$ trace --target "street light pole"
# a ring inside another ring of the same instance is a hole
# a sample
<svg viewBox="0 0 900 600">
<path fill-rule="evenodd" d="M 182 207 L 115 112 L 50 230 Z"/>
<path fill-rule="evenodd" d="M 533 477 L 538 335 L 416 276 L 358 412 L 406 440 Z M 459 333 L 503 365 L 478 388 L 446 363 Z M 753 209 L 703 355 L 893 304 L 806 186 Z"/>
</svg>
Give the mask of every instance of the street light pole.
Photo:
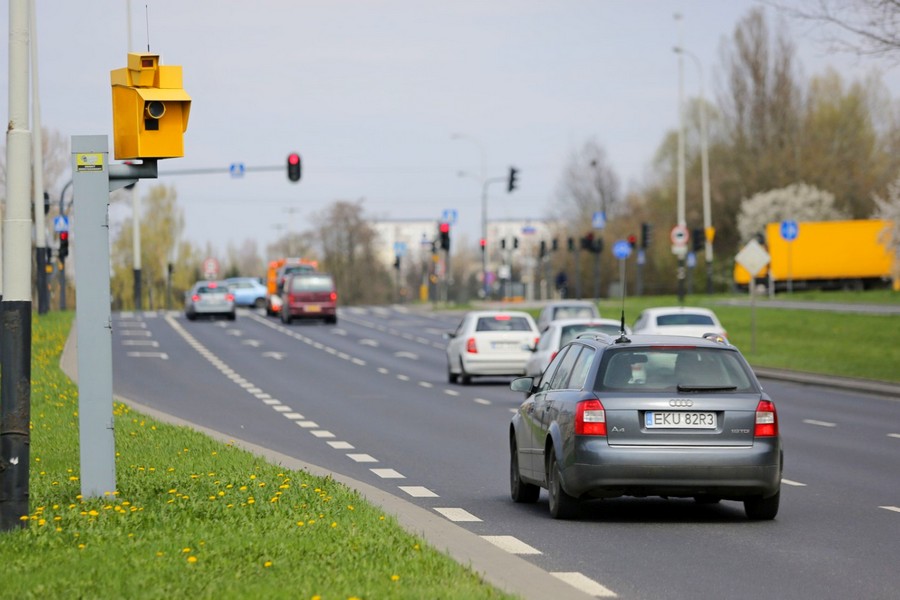
<svg viewBox="0 0 900 600">
<path fill-rule="evenodd" d="M 456 140 L 466 140 L 474 144 L 478 147 L 481 158 L 481 173 L 479 179 L 482 187 L 481 198 L 481 231 L 482 265 L 482 279 L 484 298 L 487 299 L 489 294 L 488 270 L 487 265 L 488 242 L 487 237 L 487 188 L 488 184 L 487 175 L 487 164 L 486 153 L 483 144 L 471 136 L 459 133 L 455 133 L 451 135 L 451 139 Z"/>
<path fill-rule="evenodd" d="M 707 117 L 705 97 L 704 71 L 700 60 L 696 55 L 682 47 L 675 47 L 675 52 L 689 56 L 694 62 L 698 69 L 700 78 L 700 90 L 701 166 L 703 211 L 705 242 L 706 286 L 707 294 L 712 294 L 713 288 L 713 265 L 713 245 L 712 234 L 710 187 L 709 178 Z"/>
<path fill-rule="evenodd" d="M 678 138 L 677 209 L 677 225 L 682 228 L 686 227 L 685 206 L 685 167 L 683 85 L 683 62 L 682 53 L 678 52 L 678 111 L 679 115 Z M 685 293 L 685 259 L 686 247 L 678 247 L 677 252 L 678 259 L 677 280 L 677 287 L 679 304 L 683 304 Z M 679 24 L 679 48 L 683 46 L 680 22 L 683 16 L 679 13 L 675 13 L 674 18 Z"/>
</svg>

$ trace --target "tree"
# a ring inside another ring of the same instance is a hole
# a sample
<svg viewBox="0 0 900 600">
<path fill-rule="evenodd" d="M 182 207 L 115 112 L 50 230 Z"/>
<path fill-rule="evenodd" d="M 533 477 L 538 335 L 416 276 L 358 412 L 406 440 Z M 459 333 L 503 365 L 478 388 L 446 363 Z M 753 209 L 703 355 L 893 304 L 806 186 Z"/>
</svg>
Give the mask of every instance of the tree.
<svg viewBox="0 0 900 600">
<path fill-rule="evenodd" d="M 893 63 L 900 61 L 900 3 L 896 0 L 809 0 L 799 7 L 779 5 L 778 9 L 793 18 L 825 26 L 823 41 L 833 49 L 852 53 L 861 56 L 882 56 L 890 58 Z"/>
<path fill-rule="evenodd" d="M 366 221 L 363 214 L 362 200 L 354 202 L 338 201 L 312 219 L 316 225 L 315 236 L 321 250 L 321 269 L 329 272 L 333 275 L 341 302 L 345 304 L 375 304 L 391 302 L 393 294 L 393 278 L 387 267 L 377 259 L 376 245 L 377 233 Z"/>
<path fill-rule="evenodd" d="M 882 219 L 892 222 L 892 226 L 884 231 L 882 235 L 882 240 L 889 249 L 893 250 L 895 257 L 892 270 L 893 285 L 894 291 L 900 291 L 900 176 L 888 186 L 887 198 L 883 198 L 878 195 L 873 194 L 873 200 L 876 205 L 875 218 Z"/>
<path fill-rule="evenodd" d="M 758 233 L 764 232 L 767 223 L 789 219 L 799 221 L 816 221 L 837 220 L 847 218 L 846 214 L 835 207 L 835 195 L 801 183 L 757 194 L 742 202 L 737 222 L 742 242 L 746 242 Z"/>
</svg>

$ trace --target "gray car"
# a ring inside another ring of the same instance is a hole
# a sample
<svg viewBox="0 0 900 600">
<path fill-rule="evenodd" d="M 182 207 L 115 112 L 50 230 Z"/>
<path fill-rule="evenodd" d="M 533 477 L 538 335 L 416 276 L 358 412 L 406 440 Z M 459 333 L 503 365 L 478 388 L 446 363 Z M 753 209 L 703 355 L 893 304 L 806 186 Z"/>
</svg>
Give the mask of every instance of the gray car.
<svg viewBox="0 0 900 600">
<path fill-rule="evenodd" d="M 185 315 L 188 320 L 194 320 L 199 316 L 207 316 L 211 317 L 222 316 L 234 321 L 236 315 L 235 310 L 235 297 L 224 281 L 213 281 L 203 280 L 195 283 L 190 290 L 185 293 Z"/>
<path fill-rule="evenodd" d="M 512 390 L 530 394 L 512 419 L 509 432 L 511 497 L 515 502 L 536 503 L 541 488 L 548 489 L 550 514 L 555 518 L 576 517 L 582 499 L 628 496 L 692 497 L 699 502 L 742 501 L 748 519 L 774 519 L 778 511 L 783 463 L 783 454 L 775 405 L 761 387 L 748 363 L 737 349 L 720 336 L 703 338 L 676 336 L 610 336 L 600 333 L 583 334 L 559 351 L 538 383 L 529 376 L 512 381 Z"/>
</svg>

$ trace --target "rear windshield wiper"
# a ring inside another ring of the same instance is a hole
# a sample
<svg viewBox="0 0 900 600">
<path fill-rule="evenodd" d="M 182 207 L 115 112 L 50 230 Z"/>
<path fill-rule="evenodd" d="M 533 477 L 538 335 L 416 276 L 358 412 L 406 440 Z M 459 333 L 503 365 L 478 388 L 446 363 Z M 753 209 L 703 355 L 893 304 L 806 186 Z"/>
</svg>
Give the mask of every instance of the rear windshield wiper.
<svg viewBox="0 0 900 600">
<path fill-rule="evenodd" d="M 735 391 L 738 386 L 711 386 L 691 385 L 677 384 L 677 391 L 700 391 L 704 392 L 709 391 Z"/>
</svg>

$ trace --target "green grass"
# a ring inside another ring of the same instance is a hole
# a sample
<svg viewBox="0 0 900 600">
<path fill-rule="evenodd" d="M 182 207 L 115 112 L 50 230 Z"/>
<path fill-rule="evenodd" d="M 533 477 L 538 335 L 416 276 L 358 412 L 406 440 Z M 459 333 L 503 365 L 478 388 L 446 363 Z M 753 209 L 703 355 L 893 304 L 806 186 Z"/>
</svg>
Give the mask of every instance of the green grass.
<svg viewBox="0 0 900 600">
<path fill-rule="evenodd" d="M 112 598 L 117 597 L 254 598 L 284 596 L 292 598 L 507 598 L 472 572 L 403 530 L 396 522 L 349 489 L 329 479 L 284 469 L 228 444 L 222 444 L 189 429 L 156 422 L 119 403 L 114 404 L 118 491 L 110 498 L 85 500 L 79 496 L 78 390 L 60 370 L 57 363 L 72 321 L 72 313 L 51 313 L 34 319 L 32 348 L 30 514 L 23 519 L 24 529 L 0 534 L 0 559 L 5 577 L 0 595 L 5 598 Z"/>
<path fill-rule="evenodd" d="M 757 299 L 755 314 L 755 347 L 754 351 L 751 307 L 724 306 L 723 301 L 747 296 L 694 296 L 686 297 L 685 305 L 708 307 L 716 313 L 728 333 L 730 341 L 738 347 L 753 366 L 787 369 L 842 376 L 900 382 L 900 315 L 870 315 L 790 309 L 767 308 L 765 299 Z M 900 303 L 900 294 L 884 290 L 870 292 L 806 292 L 802 294 L 779 294 L 776 300 L 796 300 L 830 302 L 883 303 Z M 673 306 L 678 304 L 676 296 L 628 297 L 625 302 L 626 322 L 632 324 L 642 309 L 654 306 Z M 599 303 L 603 317 L 618 318 L 621 313 L 621 301 L 605 300 Z"/>
</svg>

